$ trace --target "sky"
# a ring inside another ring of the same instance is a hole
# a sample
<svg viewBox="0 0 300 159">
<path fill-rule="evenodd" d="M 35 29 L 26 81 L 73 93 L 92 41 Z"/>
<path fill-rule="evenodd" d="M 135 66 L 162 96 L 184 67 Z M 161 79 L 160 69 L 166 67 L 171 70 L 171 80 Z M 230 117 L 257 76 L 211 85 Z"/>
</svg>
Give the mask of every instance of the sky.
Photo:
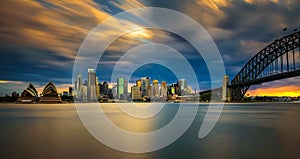
<svg viewBox="0 0 300 159">
<path fill-rule="evenodd" d="M 64 0 L 48 0 L 24 1 L 12 0 L 8 1 L 0 1 L 0 71 L 0 96 L 16 91 L 20 93 L 31 81 L 40 91 L 48 81 L 53 81 L 60 91 L 67 89 L 72 83 L 72 74 L 74 62 L 77 57 L 77 53 L 86 36 L 98 25 L 117 14 L 131 9 L 147 7 L 160 7 L 175 10 L 192 18 L 197 22 L 207 31 L 214 41 L 223 59 L 227 75 L 232 79 L 240 70 L 254 55 L 276 39 L 293 32 L 295 28 L 300 29 L 300 0 L 163 0 L 119 0 L 113 1 L 91 0 L 72 1 Z M 193 68 L 198 78 L 200 90 L 210 89 L 211 82 L 206 64 L 191 44 L 183 38 L 173 33 L 163 30 L 150 28 L 131 31 L 127 29 L 134 24 L 126 22 L 126 18 L 121 20 L 116 20 L 109 24 L 109 30 L 100 33 L 104 40 L 108 37 L 116 34 L 116 26 L 121 23 L 125 26 L 122 31 L 127 32 L 117 39 L 107 48 L 97 66 L 96 70 L 100 82 L 109 81 L 113 83 L 116 79 L 111 79 L 111 74 L 116 63 L 127 51 L 142 44 L 153 43 L 158 43 L 170 46 L 176 49 L 186 58 Z M 300 96 L 300 77 L 296 77 L 278 81 L 270 82 L 250 87 L 248 95 L 285 95 Z M 143 76 L 149 76 L 153 79 L 164 80 L 170 83 L 176 82 L 176 76 L 167 68 L 158 64 L 147 64 L 135 70 L 128 82 L 132 82 Z M 125 71 L 129 63 L 142 60 L 143 56 L 136 55 L 131 61 L 124 61 L 120 64 Z M 178 77 L 188 79 L 188 85 L 194 87 L 196 83 L 189 83 L 188 77 Z M 188 26 L 182 23 L 179 27 L 188 30 Z M 186 68 L 177 67 L 177 71 L 184 72 Z M 144 15 L 134 15 L 128 18 L 140 17 Z M 166 52 L 161 52 L 160 56 L 167 56 Z M 287 32 L 282 32 L 283 28 L 287 28 Z M 173 59 L 168 63 L 177 63 Z M 296 61 L 300 61 L 298 54 Z M 85 79 L 86 72 L 82 72 Z M 221 79 L 215 82 L 221 83 Z"/>
</svg>

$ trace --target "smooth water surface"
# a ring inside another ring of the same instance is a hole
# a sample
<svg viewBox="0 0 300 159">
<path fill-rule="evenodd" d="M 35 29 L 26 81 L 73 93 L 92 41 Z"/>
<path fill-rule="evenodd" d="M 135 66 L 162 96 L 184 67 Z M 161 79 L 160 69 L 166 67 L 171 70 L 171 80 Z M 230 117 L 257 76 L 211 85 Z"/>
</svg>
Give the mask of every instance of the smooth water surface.
<svg viewBox="0 0 300 159">
<path fill-rule="evenodd" d="M 92 159 L 96 158 L 101 159 L 168 159 L 179 159 L 183 158 L 196 159 L 236 159 L 254 159 L 263 158 L 278 159 L 285 158 L 287 159 L 300 158 L 300 103 L 250 103 L 248 104 L 226 104 L 220 118 L 215 127 L 205 139 L 198 139 L 198 133 L 207 108 L 207 104 L 200 104 L 196 118 L 189 129 L 176 141 L 172 144 L 160 150 L 148 153 L 140 154 L 133 154 L 121 152 L 107 147 L 92 137 L 82 124 L 77 114 L 76 107 L 72 104 L 0 104 L 0 158 L 41 158 L 46 159 L 65 158 L 80 159 L 85 158 Z M 170 122 L 178 110 L 178 104 L 166 104 L 159 114 L 149 119 L 139 119 L 126 115 L 117 108 L 116 104 L 103 104 L 102 107 L 106 114 L 114 124 L 125 130 L 133 132 L 147 132 L 159 129 Z M 131 142 L 125 139 L 121 142 Z M 191 107 L 196 106 L 191 103 Z"/>
</svg>

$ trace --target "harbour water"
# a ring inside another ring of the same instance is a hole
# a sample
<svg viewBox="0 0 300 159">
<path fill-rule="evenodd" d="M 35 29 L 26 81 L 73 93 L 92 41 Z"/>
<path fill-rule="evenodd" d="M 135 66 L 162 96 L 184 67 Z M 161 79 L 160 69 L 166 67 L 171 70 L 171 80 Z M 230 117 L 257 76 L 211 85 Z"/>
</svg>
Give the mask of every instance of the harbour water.
<svg viewBox="0 0 300 159">
<path fill-rule="evenodd" d="M 225 104 L 221 115 L 214 129 L 203 139 L 198 138 L 199 130 L 204 116 L 208 107 L 208 104 L 200 104 L 198 110 L 197 114 L 192 124 L 189 128 L 180 138 L 170 145 L 157 151 L 139 154 L 127 153 L 122 152 L 109 148 L 95 139 L 87 130 L 82 123 L 79 118 L 74 104 L 0 104 L 0 158 L 6 159 L 19 158 L 28 158 L 32 159 L 39 158 L 47 159 L 64 158 L 80 159 L 84 158 L 93 159 L 120 159 L 179 159 L 183 158 L 196 159 L 204 158 L 205 159 L 257 159 L 261 158 L 280 159 L 284 158 L 289 159 L 296 159 L 300 158 L 300 103 L 262 103 L 232 104 Z M 117 108 L 116 104 L 103 104 L 103 109 L 111 121 L 123 129 L 134 132 L 149 132 L 160 128 L 167 124 L 174 116 L 178 109 L 178 104 L 166 104 L 159 115 L 147 120 L 140 120 L 126 116 Z"/>
</svg>

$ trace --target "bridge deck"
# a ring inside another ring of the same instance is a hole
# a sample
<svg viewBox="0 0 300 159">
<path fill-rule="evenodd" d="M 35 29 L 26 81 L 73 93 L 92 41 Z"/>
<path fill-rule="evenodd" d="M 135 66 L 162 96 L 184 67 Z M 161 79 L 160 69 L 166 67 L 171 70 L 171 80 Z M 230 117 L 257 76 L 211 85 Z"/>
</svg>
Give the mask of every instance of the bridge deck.
<svg viewBox="0 0 300 159">
<path fill-rule="evenodd" d="M 300 70 L 296 70 L 296 71 L 287 72 L 273 75 L 268 76 L 252 80 L 243 82 L 244 83 L 239 83 L 231 85 L 231 87 L 236 86 L 246 86 L 259 84 L 272 81 L 288 78 L 299 76 L 300 76 Z"/>
</svg>

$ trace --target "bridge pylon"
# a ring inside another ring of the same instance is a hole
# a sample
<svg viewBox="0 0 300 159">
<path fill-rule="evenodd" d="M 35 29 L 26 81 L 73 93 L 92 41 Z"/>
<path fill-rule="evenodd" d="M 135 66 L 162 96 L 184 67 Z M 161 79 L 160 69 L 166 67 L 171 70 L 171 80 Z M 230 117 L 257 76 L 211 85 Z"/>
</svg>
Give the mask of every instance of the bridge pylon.
<svg viewBox="0 0 300 159">
<path fill-rule="evenodd" d="M 222 88 L 222 101 L 229 102 L 232 100 L 231 88 L 229 86 L 230 82 L 229 79 L 229 75 L 228 77 L 227 75 L 223 77 Z"/>
</svg>

